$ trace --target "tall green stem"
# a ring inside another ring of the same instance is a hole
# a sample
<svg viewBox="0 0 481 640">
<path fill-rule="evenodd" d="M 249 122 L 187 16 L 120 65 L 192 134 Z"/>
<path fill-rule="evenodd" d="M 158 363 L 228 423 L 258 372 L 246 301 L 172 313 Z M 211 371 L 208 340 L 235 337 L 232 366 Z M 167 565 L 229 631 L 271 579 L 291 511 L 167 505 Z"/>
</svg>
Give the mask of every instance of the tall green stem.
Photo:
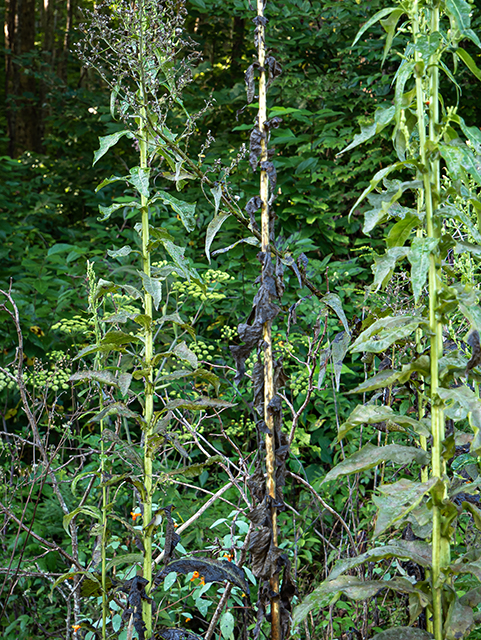
<svg viewBox="0 0 481 640">
<path fill-rule="evenodd" d="M 423 167 L 423 175 L 426 216 L 426 229 L 428 238 L 439 238 L 439 233 L 433 217 L 438 203 L 440 185 L 439 160 L 428 158 L 427 148 L 434 148 L 437 141 L 437 129 L 439 118 L 439 78 L 437 53 L 430 57 L 429 64 L 429 85 L 427 97 L 423 85 L 422 77 L 424 72 L 419 56 L 416 52 L 416 85 L 417 113 L 421 163 Z M 431 391 L 432 476 L 443 480 L 444 466 L 442 455 L 442 445 L 444 438 L 444 409 L 438 397 L 439 379 L 438 364 L 443 352 L 442 333 L 442 323 L 436 315 L 438 292 L 441 279 L 441 265 L 435 254 L 431 252 L 428 277 L 429 285 L 430 355 Z M 443 640 L 443 608 L 442 603 L 443 583 L 441 569 L 449 564 L 450 558 L 449 539 L 442 535 L 442 521 L 441 504 L 437 493 L 433 495 L 432 572 L 433 614 L 433 629 L 436 640 Z M 433 33 L 439 31 L 439 8 L 437 5 L 430 9 L 431 16 L 429 31 Z M 419 34 L 419 10 L 417 0 L 414 6 L 413 32 L 416 39 Z M 428 140 L 426 136 L 425 103 L 429 104 L 429 119 Z"/>
</svg>

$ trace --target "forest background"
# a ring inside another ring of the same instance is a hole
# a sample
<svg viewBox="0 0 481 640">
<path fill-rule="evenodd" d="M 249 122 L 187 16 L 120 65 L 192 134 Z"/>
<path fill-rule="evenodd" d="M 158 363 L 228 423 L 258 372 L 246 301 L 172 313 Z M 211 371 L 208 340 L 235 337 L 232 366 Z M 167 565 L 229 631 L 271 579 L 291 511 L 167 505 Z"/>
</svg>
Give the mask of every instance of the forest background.
<svg viewBox="0 0 481 640">
<path fill-rule="evenodd" d="M 89 389 L 78 385 L 79 355 L 96 331 L 88 289 L 94 279 L 129 281 L 135 269 L 128 254 L 108 255 L 134 239 L 132 206 L 119 207 L 106 223 L 99 221 L 99 205 L 132 200 L 117 183 L 97 191 L 96 186 L 109 175 L 124 174 L 135 161 L 136 148 L 126 136 L 92 167 L 99 137 L 119 132 L 124 126 L 112 117 L 109 91 L 105 83 L 72 53 L 81 37 L 81 12 L 94 4 L 75 0 L 10 0 L 2 5 L 4 28 L 2 79 L 5 95 L 0 107 L 1 152 L 0 217 L 0 289 L 12 295 L 0 314 L 1 363 L 7 374 L 0 373 L 1 454 L 0 627 L 5 639 L 90 637 L 99 619 L 99 602 L 62 577 L 77 564 L 95 568 L 98 564 L 98 533 L 87 510 L 77 512 L 78 539 L 74 545 L 64 513 L 72 513 L 84 494 L 84 505 L 99 505 L 95 473 L 105 455 L 94 412 L 114 398 L 91 378 Z M 271 135 L 277 173 L 277 246 L 297 269 L 285 272 L 286 290 L 274 329 L 277 353 L 282 355 L 289 379 L 283 396 L 288 407 L 284 428 L 292 437 L 284 492 L 287 509 L 279 517 L 280 547 L 289 553 L 299 601 L 328 576 L 337 559 L 366 551 L 376 511 L 369 498 L 388 471 L 382 465 L 342 483 L 320 485 L 335 463 L 370 440 L 379 441 L 383 432 L 370 424 L 342 445 L 330 446 L 358 401 L 348 393 L 362 382 L 371 363 L 343 351 L 344 362 L 332 360 L 332 346 L 345 329 L 358 336 L 367 317 L 380 318 L 412 307 L 406 273 L 398 271 L 384 291 L 371 292 L 373 255 L 382 251 L 389 228 L 362 234 L 364 205 L 347 215 L 374 173 L 396 159 L 388 131 L 339 156 L 363 127 L 370 125 L 377 105 L 393 102 L 398 36 L 382 65 L 385 31 L 378 22 L 352 47 L 358 29 L 385 4 L 381 2 L 288 0 L 268 3 L 267 46 L 283 69 L 268 91 L 268 118 L 283 118 Z M 257 290 L 258 253 L 233 215 L 225 219 L 212 242 L 208 264 L 204 237 L 215 212 L 214 194 L 207 202 L 197 184 L 186 181 L 177 197 L 195 206 L 195 224 L 187 239 L 180 215 L 159 202 L 156 214 L 176 244 L 182 246 L 195 277 L 189 285 L 173 274 L 166 284 L 170 303 L 183 319 L 177 323 L 185 349 L 177 353 L 180 360 L 205 371 L 204 377 L 166 379 L 160 397 L 177 412 L 178 433 L 159 456 L 164 481 L 157 497 L 159 508 L 171 504 L 175 524 L 187 523 L 210 497 L 217 496 L 181 535 L 182 549 L 245 562 L 244 537 L 249 527 L 242 501 L 248 474 L 236 486 L 236 469 L 248 470 L 259 447 L 250 382 L 255 359 L 247 360 L 247 379 L 234 385 L 235 363 L 228 344 L 238 344 L 237 325 L 247 319 Z M 188 113 L 202 112 L 189 139 L 189 156 L 201 159 L 204 171 L 223 176 L 243 205 L 258 192 L 258 180 L 241 148 L 248 145 L 257 106 L 246 102 L 245 73 L 254 57 L 252 12 L 246 0 L 189 0 L 185 27 L 203 57 L 193 67 L 193 82 L 184 90 L 183 103 Z M 306 638 L 367 638 L 384 627 L 409 623 L 406 597 L 390 595 L 354 603 L 343 597 L 305 619 L 298 632 Z M 192 571 L 186 581 L 168 584 L 156 619 L 169 627 L 178 623 L 198 634 L 213 633 L 209 623 L 224 592 L 196 583 Z M 127 479 L 130 489 L 114 490 L 118 518 L 129 526 L 123 533 L 115 523 L 110 528 L 109 566 L 118 581 L 128 577 L 127 560 L 135 567 L 135 532 L 142 529 L 136 484 Z M 224 596 L 219 633 L 226 640 L 255 625 L 240 591 Z M 470 126 L 481 122 L 478 84 L 462 64 L 455 77 L 462 94 L 458 112 Z M 17 382 L 7 377 L 17 354 L 19 328 L 23 331 L 22 371 L 39 430 L 33 438 Z M 138 435 L 125 414 L 106 420 L 124 430 L 129 444 L 113 439 L 110 445 L 123 464 L 134 465 Z M 109 631 L 127 639 L 128 627 L 115 600 L 108 621 Z M 336 294 L 340 303 L 323 304 L 302 284 L 301 271 L 321 294 Z M 407 572 L 406 563 L 390 559 L 379 570 L 384 579 Z M 110 312 L 129 311 L 129 296 L 119 290 L 113 294 Z M 442 76 L 442 93 L 450 103 L 456 103 L 456 87 Z M 199 412 L 188 404 L 210 395 L 221 400 Z M 408 415 L 413 401 L 408 395 L 400 400 L 400 412 Z M 356 571 L 368 579 L 379 569 L 368 565 Z M 473 42 L 463 45 L 475 61 L 481 57 Z M 329 306 L 322 337 L 315 325 Z M 390 362 L 375 360 L 377 371 L 390 366 L 396 355 L 389 353 Z M 18 309 L 19 325 L 11 321 L 12 299 Z M 473 15 L 471 28 L 479 33 L 480 11 Z M 167 347 L 174 339 L 163 334 L 159 338 Z M 234 477 L 234 486 L 218 493 Z"/>
</svg>

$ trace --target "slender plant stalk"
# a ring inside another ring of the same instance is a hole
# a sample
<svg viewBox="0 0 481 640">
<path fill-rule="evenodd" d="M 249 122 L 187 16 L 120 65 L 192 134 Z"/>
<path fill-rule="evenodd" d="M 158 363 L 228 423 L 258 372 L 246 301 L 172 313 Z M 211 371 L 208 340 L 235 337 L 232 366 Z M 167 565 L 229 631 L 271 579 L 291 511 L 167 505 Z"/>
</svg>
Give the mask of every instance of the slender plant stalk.
<svg viewBox="0 0 481 640">
<path fill-rule="evenodd" d="M 275 443 L 274 422 L 273 417 L 268 410 L 268 406 L 274 395 L 274 384 L 272 346 L 272 330 L 271 321 L 264 323 L 263 338 L 265 346 L 264 351 L 264 419 L 268 429 L 266 437 L 266 454 L 267 490 L 272 499 L 271 511 L 273 544 L 277 547 L 278 541 L 277 510 L 275 506 L 276 486 Z M 267 121 L 266 93 L 267 83 L 265 64 L 265 33 L 264 26 L 260 20 L 258 26 L 258 60 L 260 69 L 259 90 L 259 108 L 258 115 L 260 132 L 262 133 L 260 164 L 268 160 L 267 145 L 267 133 L 263 124 Z M 261 215 L 262 252 L 266 253 L 270 251 L 269 233 L 268 176 L 267 172 L 261 168 L 260 179 L 260 197 L 262 202 Z M 271 640 L 280 640 L 280 612 L 278 595 L 271 600 Z M 271 578 L 270 585 L 273 593 L 278 594 L 279 590 L 279 577 L 277 573 Z M 264 9 L 264 0 L 257 0 L 257 15 L 262 18 Z"/>
<path fill-rule="evenodd" d="M 440 274 L 440 263 L 431 251 L 428 277 L 429 287 L 430 349 L 431 386 L 432 476 L 441 480 L 444 472 L 442 453 L 442 445 L 444 438 L 444 410 L 438 399 L 439 378 L 438 364 L 443 352 L 442 335 L 442 322 L 436 317 L 436 311 Z M 427 238 L 439 238 L 434 221 L 434 213 L 439 197 L 440 180 L 439 175 L 439 161 L 428 160 L 427 153 L 426 124 L 424 106 L 427 101 L 419 71 L 416 76 L 417 113 L 421 162 L 425 169 L 423 176 L 425 201 Z M 443 640 L 443 614 L 442 599 L 443 585 L 441 577 L 441 568 L 448 565 L 450 560 L 449 539 L 442 536 L 441 523 L 441 505 L 436 498 L 433 503 L 432 564 L 433 627 L 435 640 Z M 436 140 L 436 129 L 439 119 L 438 90 L 439 84 L 438 61 L 435 54 L 430 60 L 429 86 L 427 95 L 429 108 L 429 143 L 434 144 Z M 430 29 L 432 33 L 439 30 L 439 8 L 436 6 L 431 9 L 431 20 Z M 414 8 L 414 38 L 419 36 L 419 9 L 417 1 Z M 421 64 L 418 56 L 417 64 Z"/>
</svg>

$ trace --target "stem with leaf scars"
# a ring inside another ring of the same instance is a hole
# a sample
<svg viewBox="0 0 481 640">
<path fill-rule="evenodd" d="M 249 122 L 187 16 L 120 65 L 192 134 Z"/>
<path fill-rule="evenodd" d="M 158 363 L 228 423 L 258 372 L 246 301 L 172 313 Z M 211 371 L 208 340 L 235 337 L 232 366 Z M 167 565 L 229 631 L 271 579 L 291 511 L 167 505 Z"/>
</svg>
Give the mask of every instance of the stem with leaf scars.
<svg viewBox="0 0 481 640">
<path fill-rule="evenodd" d="M 258 113 L 259 129 L 261 134 L 260 175 L 261 221 L 261 249 L 264 255 L 270 251 L 270 229 L 268 172 L 262 168 L 264 162 L 268 161 L 267 144 L 267 132 L 265 125 L 267 118 L 266 96 L 267 82 L 265 64 L 265 33 L 263 20 L 264 0 L 258 0 L 257 4 L 258 26 L 258 61 L 260 70 L 259 87 L 259 109 Z M 266 320 L 263 329 L 264 353 L 264 419 L 268 432 L 266 436 L 266 452 L 267 492 L 271 499 L 272 539 L 273 546 L 278 547 L 278 534 L 277 509 L 275 505 L 276 489 L 275 430 L 273 416 L 269 409 L 269 405 L 274 395 L 273 355 L 272 350 L 272 320 Z M 280 623 L 279 592 L 279 574 L 275 572 L 270 581 L 270 586 L 274 595 L 271 599 L 271 640 L 279 640 L 281 636 Z M 263 272 L 270 261 L 264 260 L 263 267 Z"/>
</svg>

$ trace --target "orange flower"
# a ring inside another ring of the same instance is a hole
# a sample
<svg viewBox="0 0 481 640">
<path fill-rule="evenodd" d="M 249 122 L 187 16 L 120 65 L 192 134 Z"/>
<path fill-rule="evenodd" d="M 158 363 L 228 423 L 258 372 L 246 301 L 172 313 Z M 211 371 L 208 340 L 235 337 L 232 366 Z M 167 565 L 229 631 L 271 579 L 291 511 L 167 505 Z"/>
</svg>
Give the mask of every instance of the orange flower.
<svg viewBox="0 0 481 640">
<path fill-rule="evenodd" d="M 131 512 L 131 515 L 134 522 L 135 523 L 136 518 L 137 518 L 142 515 L 141 513 L 133 512 Z"/>
<path fill-rule="evenodd" d="M 192 619 L 189 617 L 185 619 L 185 622 L 188 622 Z"/>
<path fill-rule="evenodd" d="M 223 558 L 224 557 L 227 558 L 228 561 L 231 562 L 234 556 L 232 555 L 234 554 L 224 554 Z"/>
<path fill-rule="evenodd" d="M 201 576 L 201 580 L 200 583 L 201 585 L 205 585 L 205 581 L 204 577 Z"/>
<path fill-rule="evenodd" d="M 81 625 L 79 624 L 75 625 L 72 625 L 72 630 L 73 628 L 74 633 L 78 633 L 77 632 L 81 627 Z"/>
<path fill-rule="evenodd" d="M 200 575 L 198 571 L 194 571 L 191 580 L 192 581 L 200 577 Z"/>
</svg>

